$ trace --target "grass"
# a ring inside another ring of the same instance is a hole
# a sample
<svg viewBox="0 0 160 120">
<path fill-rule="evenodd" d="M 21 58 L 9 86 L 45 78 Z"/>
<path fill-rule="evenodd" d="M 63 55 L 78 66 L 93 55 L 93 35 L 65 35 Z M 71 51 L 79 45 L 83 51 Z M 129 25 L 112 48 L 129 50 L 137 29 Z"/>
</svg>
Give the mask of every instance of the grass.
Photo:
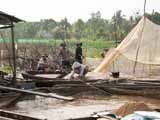
<svg viewBox="0 0 160 120">
<path fill-rule="evenodd" d="M 88 57 L 95 58 L 100 57 L 100 55 L 104 48 L 110 48 L 114 46 L 114 41 L 104 40 L 94 40 L 82 39 L 79 41 L 83 43 L 83 51 L 84 55 Z M 43 44 L 51 45 L 59 47 L 59 45 L 63 42 L 62 40 L 46 39 L 18 39 L 17 42 L 19 43 L 23 43 L 21 44 L 25 43 L 38 44 L 38 43 Z M 72 52 L 74 52 L 76 47 L 76 42 L 77 44 L 78 40 L 72 39 L 68 40 L 67 39 L 67 44 L 69 48 Z M 1 43 L 3 41 L 1 40 L 0 40 Z"/>
<path fill-rule="evenodd" d="M 102 52 L 104 48 L 109 48 L 113 47 L 114 44 L 113 41 L 96 40 L 95 41 L 91 40 L 86 40 L 84 39 L 80 41 L 83 43 L 83 44 L 82 48 L 83 46 L 83 52 L 85 56 L 94 58 L 101 57 L 100 55 Z M 76 45 L 77 41 L 78 40 L 72 40 L 69 42 L 71 45 L 70 44 L 71 48 L 75 50 Z"/>
</svg>

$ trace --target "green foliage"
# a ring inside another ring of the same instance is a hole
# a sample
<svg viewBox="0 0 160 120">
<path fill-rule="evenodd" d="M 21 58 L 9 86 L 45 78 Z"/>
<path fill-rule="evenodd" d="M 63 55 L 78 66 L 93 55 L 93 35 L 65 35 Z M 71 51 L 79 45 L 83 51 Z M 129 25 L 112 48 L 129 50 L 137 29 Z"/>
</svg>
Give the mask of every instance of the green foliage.
<svg viewBox="0 0 160 120">
<path fill-rule="evenodd" d="M 12 69 L 13 70 L 11 66 L 6 65 L 6 66 L 3 67 L 2 70 L 3 71 L 7 73 L 12 73 Z"/>
<path fill-rule="evenodd" d="M 45 19 L 38 22 L 28 22 L 20 23 L 16 24 L 15 31 L 15 37 L 21 39 L 18 41 L 29 42 L 28 39 L 31 39 L 32 43 L 42 42 L 47 44 L 51 42 L 56 43 L 58 46 L 62 40 L 68 41 L 69 45 L 72 50 L 74 50 L 75 44 L 78 40 L 83 42 L 83 46 L 86 51 L 86 54 L 91 57 L 98 56 L 99 56 L 99 52 L 102 51 L 103 48 L 107 48 L 113 46 L 114 41 L 121 41 L 130 31 L 137 23 L 140 20 L 141 16 L 138 11 L 134 16 L 130 16 L 128 20 L 123 14 L 121 10 L 118 10 L 113 16 L 111 19 L 105 19 L 101 17 L 101 13 L 99 11 L 91 14 L 90 18 L 86 21 L 79 19 L 73 23 L 72 24 L 65 18 L 58 22 L 52 19 Z M 153 12 L 153 14 L 146 14 L 147 17 L 154 22 L 158 24 L 160 24 L 160 13 L 156 12 Z M 3 32 L 5 36 L 4 35 L 6 42 L 10 37 L 10 31 L 9 29 Z M 0 41 L 2 41 L 1 38 Z"/>
<path fill-rule="evenodd" d="M 81 19 L 77 19 L 79 20 L 73 24 L 72 33 L 73 31 L 73 37 L 79 40 L 80 39 L 84 37 L 85 35 L 84 31 L 85 29 L 85 24 Z"/>
<path fill-rule="evenodd" d="M 52 19 L 46 19 L 42 20 L 39 22 L 28 22 L 20 23 L 16 24 L 15 31 L 16 35 L 14 35 L 18 38 L 31 38 L 42 39 L 46 38 L 51 39 L 49 38 L 58 39 L 63 39 L 61 40 L 68 39 L 76 39 L 78 40 L 83 39 L 98 40 L 96 39 L 109 40 L 116 40 L 114 39 L 122 40 L 126 34 L 130 31 L 137 21 L 139 17 L 135 16 L 131 16 L 132 19 L 126 19 L 123 14 L 121 10 L 120 10 L 115 13 L 115 15 L 109 20 L 105 19 L 101 17 L 101 13 L 99 11 L 94 13 L 91 13 L 91 17 L 86 21 L 85 22 L 81 19 L 79 19 L 72 24 L 65 18 L 58 22 Z"/>
<path fill-rule="evenodd" d="M 113 16 L 110 20 L 102 18 L 100 12 L 91 13 L 91 17 L 86 21 L 84 21 L 81 19 L 79 19 L 72 24 L 65 18 L 58 22 L 52 19 L 45 19 L 38 22 L 28 22 L 20 23 L 16 24 L 15 31 L 15 36 L 18 38 L 25 38 L 48 39 L 63 39 L 61 40 L 70 39 L 76 39 L 78 40 L 83 39 L 98 40 L 96 39 L 105 40 L 116 40 L 121 41 L 128 33 L 137 23 L 141 17 L 141 16 L 138 11 L 134 16 L 130 16 L 129 19 L 126 19 L 121 10 L 118 10 Z M 147 17 L 154 22 L 158 24 L 160 24 L 160 13 L 156 12 L 153 12 L 153 14 L 146 14 Z M 8 38 L 10 35 L 10 30 L 7 30 L 5 34 Z"/>
<path fill-rule="evenodd" d="M 103 50 L 103 49 L 108 48 L 110 48 L 114 46 L 114 42 L 112 41 L 98 39 L 93 41 L 93 40 L 86 39 L 82 39 L 79 41 L 75 39 L 70 39 L 66 41 L 67 45 L 67 49 L 68 47 L 74 54 L 75 50 L 77 41 L 78 42 L 82 42 L 83 46 L 82 45 L 83 49 L 84 55 L 88 57 L 101 57 L 100 55 Z M 18 43 L 24 44 L 28 43 L 33 44 L 37 44 L 41 43 L 50 45 L 51 46 L 56 47 L 56 48 L 60 46 L 60 44 L 64 42 L 64 41 L 57 39 L 59 40 L 51 39 L 17 39 Z"/>
</svg>

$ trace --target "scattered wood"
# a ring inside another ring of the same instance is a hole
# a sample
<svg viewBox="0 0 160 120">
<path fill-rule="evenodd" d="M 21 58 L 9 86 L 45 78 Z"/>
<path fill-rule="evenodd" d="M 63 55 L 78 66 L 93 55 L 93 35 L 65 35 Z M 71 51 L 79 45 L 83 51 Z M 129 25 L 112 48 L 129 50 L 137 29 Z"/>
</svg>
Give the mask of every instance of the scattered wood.
<svg viewBox="0 0 160 120">
<path fill-rule="evenodd" d="M 75 118 L 71 119 L 73 118 L 70 119 L 66 119 L 69 120 L 97 120 L 97 118 L 89 117 L 84 117 L 80 118 Z"/>
<path fill-rule="evenodd" d="M 71 101 L 75 99 L 72 97 L 67 97 L 59 95 L 52 93 L 46 93 L 38 92 L 27 90 L 20 89 L 16 88 L 8 87 L 0 86 L 0 89 L 11 90 L 9 91 L 14 91 L 22 93 L 30 94 L 35 95 L 39 95 L 40 96 L 54 98 L 64 100 Z"/>
<path fill-rule="evenodd" d="M 12 104 L 12 103 L 16 103 L 14 102 L 18 100 L 18 98 L 21 98 L 19 97 L 23 94 L 14 92 L 10 92 L 8 93 L 1 93 L 0 96 L 0 108 L 6 107 Z"/>
<path fill-rule="evenodd" d="M 23 115 L 19 113 L 12 112 L 3 110 L 0 110 L 0 119 L 3 118 L 2 120 L 46 120 L 46 119 L 31 117 L 32 116 Z"/>
</svg>

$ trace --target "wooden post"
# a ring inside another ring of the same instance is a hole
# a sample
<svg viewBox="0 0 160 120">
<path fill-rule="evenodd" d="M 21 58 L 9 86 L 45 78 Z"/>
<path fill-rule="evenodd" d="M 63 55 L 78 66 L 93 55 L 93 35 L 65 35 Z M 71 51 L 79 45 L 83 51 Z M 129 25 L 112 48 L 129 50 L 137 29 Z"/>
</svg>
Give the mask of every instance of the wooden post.
<svg viewBox="0 0 160 120">
<path fill-rule="evenodd" d="M 13 84 L 15 84 L 16 80 L 16 52 L 15 47 L 14 34 L 14 26 L 12 20 L 11 23 L 11 32 L 12 46 L 12 50 L 13 64 Z"/>
<path fill-rule="evenodd" d="M 2 67 L 2 48 L 0 48 L 0 67 Z"/>
<path fill-rule="evenodd" d="M 0 55 L 1 54 L 0 56 L 2 57 L 0 58 L 1 60 L 1 64 L 0 62 L 2 69 L 4 66 L 4 57 L 5 53 L 4 55 L 5 52 L 3 47 L 2 47 Z"/>
</svg>

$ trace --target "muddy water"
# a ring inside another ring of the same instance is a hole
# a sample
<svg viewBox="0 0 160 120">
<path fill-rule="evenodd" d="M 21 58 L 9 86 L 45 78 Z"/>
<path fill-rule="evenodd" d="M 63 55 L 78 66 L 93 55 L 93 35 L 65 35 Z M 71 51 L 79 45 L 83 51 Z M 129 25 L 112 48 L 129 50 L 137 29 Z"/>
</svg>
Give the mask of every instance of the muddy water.
<svg viewBox="0 0 160 120">
<path fill-rule="evenodd" d="M 48 120 L 63 120 L 72 118 L 76 118 L 81 117 L 88 116 L 94 112 L 102 111 L 106 110 L 110 110 L 118 108 L 118 107 L 127 102 L 132 102 L 134 101 L 139 102 L 143 102 L 150 106 L 154 108 L 160 107 L 160 100 L 156 99 L 131 96 L 112 96 L 88 95 L 84 95 L 80 94 L 73 97 L 75 97 L 75 100 L 71 102 L 61 101 L 63 100 L 58 100 L 51 98 L 47 98 L 36 96 L 35 100 L 29 100 L 21 101 L 16 104 L 14 108 L 12 108 L 8 109 L 19 113 L 20 113 L 29 115 L 35 117 L 41 118 L 45 118 Z"/>
</svg>

